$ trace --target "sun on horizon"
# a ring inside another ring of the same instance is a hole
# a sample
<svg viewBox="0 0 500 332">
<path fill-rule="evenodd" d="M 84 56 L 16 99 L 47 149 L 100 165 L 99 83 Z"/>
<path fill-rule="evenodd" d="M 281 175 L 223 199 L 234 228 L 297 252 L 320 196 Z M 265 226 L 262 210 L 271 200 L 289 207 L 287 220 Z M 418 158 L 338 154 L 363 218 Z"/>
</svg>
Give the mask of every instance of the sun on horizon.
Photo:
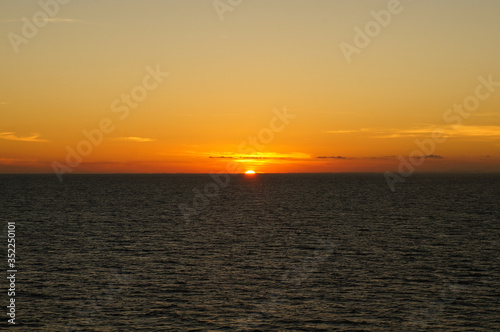
<svg viewBox="0 0 500 332">
<path fill-rule="evenodd" d="M 252 170 L 248 170 L 244 173 L 247 175 L 252 175 L 256 174 L 255 171 Z"/>
</svg>

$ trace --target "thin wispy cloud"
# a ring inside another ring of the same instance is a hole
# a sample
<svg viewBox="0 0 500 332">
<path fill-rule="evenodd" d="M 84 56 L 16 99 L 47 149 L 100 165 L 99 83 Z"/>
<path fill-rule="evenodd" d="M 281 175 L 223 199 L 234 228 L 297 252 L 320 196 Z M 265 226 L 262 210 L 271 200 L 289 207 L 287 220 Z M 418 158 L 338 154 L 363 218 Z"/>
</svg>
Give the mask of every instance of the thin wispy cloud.
<svg viewBox="0 0 500 332">
<path fill-rule="evenodd" d="M 253 160 L 319 160 L 325 159 L 342 160 L 348 161 L 351 160 L 384 160 L 395 159 L 398 157 L 396 155 L 386 156 L 365 156 L 355 157 L 341 156 L 329 155 L 311 156 L 310 154 L 302 153 L 278 154 L 280 153 L 257 153 L 249 155 L 244 155 L 229 153 L 225 154 L 222 153 L 218 154 L 213 154 L 208 156 L 209 158 L 214 159 L 229 159 L 241 161 L 246 160 L 248 161 Z M 426 156 L 418 157 L 424 159 L 444 159 L 444 157 L 440 155 L 435 155 L 431 154 Z"/>
<path fill-rule="evenodd" d="M 40 138 L 40 134 L 32 134 L 31 136 L 27 136 L 23 137 L 15 135 L 15 133 L 13 132 L 1 132 L 0 135 L 0 139 L 5 140 L 15 141 L 30 142 L 48 142 L 48 140 Z"/>
<path fill-rule="evenodd" d="M 490 140 L 491 139 L 500 139 L 500 126 L 455 126 L 457 127 L 445 130 L 444 133 L 455 137 L 478 137 Z"/>
<path fill-rule="evenodd" d="M 378 130 L 373 130 L 372 133 L 374 138 L 395 138 L 410 137 L 414 137 L 431 136 L 434 130 L 434 127 L 427 127 L 423 128 L 405 129 L 400 130 L 396 129 Z M 443 132 L 440 129 L 439 132 Z"/>
<path fill-rule="evenodd" d="M 347 160 L 361 160 L 365 159 L 374 160 L 382 160 L 395 159 L 398 157 L 394 156 L 380 156 L 360 157 L 355 157 L 335 156 L 317 156 L 316 159 L 326 159 Z M 438 155 L 431 155 L 433 154 L 425 156 L 420 157 L 416 157 L 416 158 L 425 159 L 442 159 L 445 157 Z"/>
<path fill-rule="evenodd" d="M 224 153 L 212 153 L 207 157 L 214 159 L 234 159 L 242 161 L 245 160 L 268 160 L 279 159 L 283 160 L 302 159 L 300 160 L 310 159 L 311 157 L 309 154 L 296 152 L 294 153 L 285 153 L 287 154 L 270 152 L 265 153 L 261 152 L 257 152 L 257 153 L 245 155 L 244 154 Z"/>
<path fill-rule="evenodd" d="M 346 157 L 340 156 L 318 156 L 315 158 L 320 159 L 341 159 L 339 160 L 351 159 Z"/>
<path fill-rule="evenodd" d="M 358 129 L 360 130 L 334 130 L 326 131 L 323 133 L 334 134 L 341 134 L 352 133 L 356 133 L 364 131 L 363 129 Z"/>
<path fill-rule="evenodd" d="M 156 139 L 150 138 L 136 137 L 132 137 L 119 137 L 114 139 L 114 140 L 121 141 L 127 141 L 143 143 L 146 142 L 151 142 L 156 141 Z"/>
<path fill-rule="evenodd" d="M 348 130 L 338 130 L 326 131 L 323 133 L 335 134 L 365 133 L 368 137 L 384 139 L 397 138 L 405 138 L 428 137 L 432 136 L 436 132 L 446 137 L 465 138 L 471 138 L 485 140 L 500 139 L 500 126 L 493 125 L 449 125 L 439 126 L 428 125 L 424 126 L 406 129 L 382 128 L 367 128 Z"/>
<path fill-rule="evenodd" d="M 376 138 L 387 138 L 410 137 L 416 137 L 431 136 L 435 131 L 446 137 L 461 138 L 472 138 L 485 140 L 500 139 L 500 126 L 477 126 L 455 125 L 446 125 L 448 126 L 434 127 L 430 127 L 413 129 L 394 131 L 394 132 L 383 135 L 376 136 Z"/>
<path fill-rule="evenodd" d="M 326 131 L 323 133 L 334 134 L 343 134 L 360 133 L 364 133 L 375 138 L 386 138 L 409 137 L 415 137 L 430 134 L 432 134 L 434 128 L 430 127 L 424 127 L 426 128 L 405 129 L 383 128 L 367 128 L 344 130 L 332 130 Z"/>
</svg>

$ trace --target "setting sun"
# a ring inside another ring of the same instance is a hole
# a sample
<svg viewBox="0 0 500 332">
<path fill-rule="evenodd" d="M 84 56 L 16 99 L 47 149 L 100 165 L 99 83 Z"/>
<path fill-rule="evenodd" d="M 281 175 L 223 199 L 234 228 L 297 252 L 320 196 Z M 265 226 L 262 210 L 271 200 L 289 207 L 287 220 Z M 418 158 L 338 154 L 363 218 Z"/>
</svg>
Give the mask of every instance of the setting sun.
<svg viewBox="0 0 500 332">
<path fill-rule="evenodd" d="M 251 170 L 249 170 L 245 172 L 246 173 L 244 174 L 251 175 L 255 174 L 255 171 Z"/>
</svg>

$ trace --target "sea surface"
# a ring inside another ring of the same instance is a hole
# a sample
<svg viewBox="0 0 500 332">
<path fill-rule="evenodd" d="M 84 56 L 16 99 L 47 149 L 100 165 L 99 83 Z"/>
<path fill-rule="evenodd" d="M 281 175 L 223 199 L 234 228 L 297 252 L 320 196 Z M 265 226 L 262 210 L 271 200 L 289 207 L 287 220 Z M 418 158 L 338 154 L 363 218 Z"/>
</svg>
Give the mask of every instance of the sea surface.
<svg viewBox="0 0 500 332">
<path fill-rule="evenodd" d="M 20 331 L 500 331 L 500 175 L 412 175 L 392 193 L 382 174 L 258 174 L 254 176 L 239 175 L 212 177 L 208 175 L 66 175 L 61 184 L 54 175 L 0 175 L 0 209 L 3 267 L 7 270 L 7 222 L 16 222 L 16 325 L 8 328 Z M 7 280 L 2 278 L 2 320 L 0 330 L 7 327 Z"/>
</svg>

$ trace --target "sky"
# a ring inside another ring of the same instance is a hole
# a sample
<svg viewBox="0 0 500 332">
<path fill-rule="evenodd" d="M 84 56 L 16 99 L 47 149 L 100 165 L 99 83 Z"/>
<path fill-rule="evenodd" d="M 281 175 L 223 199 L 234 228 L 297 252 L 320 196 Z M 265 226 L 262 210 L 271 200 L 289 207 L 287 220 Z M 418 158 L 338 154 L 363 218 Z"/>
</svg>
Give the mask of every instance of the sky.
<svg viewBox="0 0 500 332">
<path fill-rule="evenodd" d="M 240 172 L 250 169 L 263 173 L 308 172 L 402 172 L 409 169 L 416 172 L 500 172 L 500 19 L 500 2 L 496 0 L 419 0 L 358 0 L 136 0 L 66 0 L 14 1 L 0 0 L 0 173 L 185 173 Z"/>
</svg>

